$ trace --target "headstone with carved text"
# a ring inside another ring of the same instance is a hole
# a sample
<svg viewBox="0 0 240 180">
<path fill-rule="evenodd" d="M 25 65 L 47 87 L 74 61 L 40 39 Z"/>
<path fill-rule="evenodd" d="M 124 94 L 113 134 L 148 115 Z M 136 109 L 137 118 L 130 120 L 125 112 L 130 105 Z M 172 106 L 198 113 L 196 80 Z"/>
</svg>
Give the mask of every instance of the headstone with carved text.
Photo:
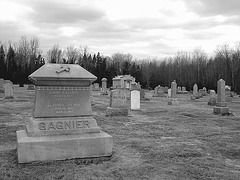
<svg viewBox="0 0 240 180">
<path fill-rule="evenodd" d="M 111 91 L 110 96 L 110 105 L 111 106 L 107 107 L 106 116 L 127 116 L 128 114 L 127 96 L 126 91 L 125 89 L 115 89 Z"/>
<path fill-rule="evenodd" d="M 46 64 L 40 68 L 29 76 L 29 78 L 35 85 L 35 99 L 33 115 L 29 120 L 25 130 L 17 131 L 17 139 L 18 143 L 17 147 L 18 159 L 19 163 L 25 163 L 34 161 L 59 160 L 78 158 L 109 156 L 112 154 L 112 148 L 113 142 L 112 137 L 105 132 L 101 131 L 96 121 L 92 116 L 92 112 L 90 98 L 90 86 L 92 82 L 96 80 L 95 76 L 80 66 L 75 64 Z"/>
</svg>

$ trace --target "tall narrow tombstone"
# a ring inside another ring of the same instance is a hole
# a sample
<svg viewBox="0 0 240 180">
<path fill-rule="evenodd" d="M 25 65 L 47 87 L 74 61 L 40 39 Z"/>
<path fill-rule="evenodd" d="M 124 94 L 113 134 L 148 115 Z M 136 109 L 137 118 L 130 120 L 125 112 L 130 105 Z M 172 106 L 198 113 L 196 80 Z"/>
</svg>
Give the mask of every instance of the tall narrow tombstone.
<svg viewBox="0 0 240 180">
<path fill-rule="evenodd" d="M 5 99 L 12 99 L 13 97 L 13 87 L 12 83 L 6 83 L 5 86 Z"/>
<path fill-rule="evenodd" d="M 102 80 L 102 90 L 101 94 L 104 95 L 108 95 L 107 90 L 107 79 L 106 78 L 102 78 L 101 82 Z"/>
<path fill-rule="evenodd" d="M 111 91 L 110 96 L 110 107 L 107 107 L 106 114 L 106 116 L 127 116 L 128 114 L 127 98 L 126 91 L 125 89 L 115 89 Z"/>
<path fill-rule="evenodd" d="M 216 94 L 215 90 L 210 90 L 210 97 L 208 103 L 208 105 L 213 106 L 217 105 L 216 104 Z"/>
<path fill-rule="evenodd" d="M 199 99 L 198 92 L 198 88 L 197 84 L 194 84 L 193 89 L 193 95 L 191 97 L 192 100 Z"/>
<path fill-rule="evenodd" d="M 172 97 L 171 96 L 171 89 L 168 89 L 168 98 Z"/>
<path fill-rule="evenodd" d="M 140 91 L 136 90 L 132 90 L 134 91 L 131 91 L 131 110 L 139 110 L 140 108 Z"/>
<path fill-rule="evenodd" d="M 112 137 L 105 132 L 101 131 L 92 115 L 92 110 L 90 100 L 90 86 L 92 81 L 96 80 L 95 76 L 80 66 L 75 64 L 46 64 L 40 68 L 29 76 L 29 78 L 35 85 L 35 99 L 33 115 L 29 120 L 25 130 L 17 131 L 17 143 L 18 163 L 25 163 L 34 161 L 57 160 L 62 160 L 76 158 L 98 157 L 105 156 L 112 156 L 112 151 L 113 141 Z"/>
<path fill-rule="evenodd" d="M 231 91 L 231 87 L 226 85 L 225 88 L 225 94 L 226 102 L 232 102 Z"/>
<path fill-rule="evenodd" d="M 171 83 L 171 97 L 169 101 L 168 100 L 168 105 L 179 105 L 179 102 L 177 98 L 176 99 L 177 89 L 177 84 L 175 80 Z"/>
<path fill-rule="evenodd" d="M 216 105 L 213 110 L 214 113 L 217 114 L 222 114 L 222 115 L 230 113 L 229 112 L 229 108 L 227 107 L 227 103 L 225 99 L 225 81 L 222 79 L 220 79 L 217 83 L 217 100 Z"/>
</svg>

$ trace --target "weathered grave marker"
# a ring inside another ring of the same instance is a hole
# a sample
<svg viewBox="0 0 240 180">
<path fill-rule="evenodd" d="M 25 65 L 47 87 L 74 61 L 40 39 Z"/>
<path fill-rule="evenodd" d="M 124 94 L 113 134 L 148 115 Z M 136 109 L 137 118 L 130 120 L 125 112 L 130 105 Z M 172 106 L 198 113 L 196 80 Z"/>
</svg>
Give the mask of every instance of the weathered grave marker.
<svg viewBox="0 0 240 180">
<path fill-rule="evenodd" d="M 106 78 L 102 78 L 101 82 L 102 80 L 102 89 L 101 94 L 104 95 L 108 95 L 107 90 L 107 79 Z"/>
<path fill-rule="evenodd" d="M 193 89 L 193 95 L 191 97 L 192 100 L 199 99 L 198 91 L 198 87 L 197 84 L 194 84 Z"/>
<path fill-rule="evenodd" d="M 127 99 L 126 90 L 122 89 L 115 89 L 111 91 L 110 96 L 110 107 L 108 107 L 106 112 L 106 116 L 127 116 L 128 114 Z"/>
<path fill-rule="evenodd" d="M 160 85 L 156 87 L 155 86 L 153 97 L 166 97 L 164 91 L 164 87 L 161 87 Z"/>
<path fill-rule="evenodd" d="M 210 97 L 208 103 L 208 105 L 213 106 L 217 105 L 216 104 L 216 94 L 215 90 L 210 90 Z"/>
<path fill-rule="evenodd" d="M 176 99 L 177 89 L 177 84 L 175 80 L 171 83 L 171 97 L 169 101 L 168 100 L 168 105 L 179 105 L 179 102 L 177 98 Z"/>
<path fill-rule="evenodd" d="M 222 79 L 220 79 L 217 83 L 217 100 L 216 105 L 213 110 L 214 113 L 216 114 L 220 114 L 224 115 L 229 113 L 229 108 L 227 107 L 227 103 L 225 99 L 225 81 Z"/>
<path fill-rule="evenodd" d="M 46 64 L 40 68 L 29 76 L 29 78 L 35 85 L 35 99 L 33 117 L 30 118 L 25 130 L 17 131 L 17 150 L 19 163 L 25 163 L 34 161 L 57 160 L 92 157 L 110 156 L 112 152 L 113 141 L 111 136 L 100 130 L 95 120 L 92 116 L 92 112 L 90 100 L 90 85 L 92 81 L 96 80 L 96 77 L 92 74 L 78 65 L 72 64 Z"/>
<path fill-rule="evenodd" d="M 231 89 L 231 87 L 229 86 L 225 86 L 225 94 L 226 102 L 232 102 Z"/>
<path fill-rule="evenodd" d="M 172 97 L 171 96 L 171 89 L 168 89 L 168 98 Z"/>
<path fill-rule="evenodd" d="M 99 83 L 94 83 L 93 86 L 93 91 L 99 91 L 100 90 L 99 85 Z"/>
<path fill-rule="evenodd" d="M 13 84 L 11 83 L 6 83 L 5 86 L 5 99 L 12 99 L 13 97 Z"/>
<path fill-rule="evenodd" d="M 203 96 L 206 96 L 207 95 L 207 91 L 206 87 L 203 87 Z"/>
</svg>

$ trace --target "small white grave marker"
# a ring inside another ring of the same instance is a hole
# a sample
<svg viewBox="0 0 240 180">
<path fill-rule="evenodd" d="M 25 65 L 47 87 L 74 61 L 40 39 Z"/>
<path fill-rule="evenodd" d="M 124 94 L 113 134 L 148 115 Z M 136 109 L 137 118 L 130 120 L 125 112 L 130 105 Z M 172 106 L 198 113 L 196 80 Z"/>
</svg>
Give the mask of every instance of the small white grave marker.
<svg viewBox="0 0 240 180">
<path fill-rule="evenodd" d="M 131 91 L 131 110 L 136 110 L 140 109 L 140 91 L 136 90 L 132 90 L 134 91 Z"/>
</svg>

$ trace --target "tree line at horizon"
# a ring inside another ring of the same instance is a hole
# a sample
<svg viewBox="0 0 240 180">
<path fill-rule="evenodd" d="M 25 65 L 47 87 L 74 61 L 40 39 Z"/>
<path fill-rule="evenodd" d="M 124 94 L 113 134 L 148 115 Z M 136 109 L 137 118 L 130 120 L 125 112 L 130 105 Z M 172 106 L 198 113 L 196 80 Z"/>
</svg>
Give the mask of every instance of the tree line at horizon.
<svg viewBox="0 0 240 180">
<path fill-rule="evenodd" d="M 232 91 L 239 93 L 240 91 L 240 43 L 237 43 L 235 47 L 231 47 L 227 44 L 220 45 L 216 48 L 214 56 L 210 57 L 200 48 L 196 48 L 191 52 L 179 51 L 172 57 L 168 57 L 160 59 L 133 59 L 132 54 L 114 53 L 111 57 L 102 55 L 99 53 L 90 53 L 87 46 L 77 48 L 71 45 L 62 50 L 58 45 L 55 45 L 44 54 L 45 59 L 40 48 L 39 38 L 33 37 L 29 39 L 23 35 L 17 43 L 0 43 L 0 78 L 9 79 L 14 83 L 21 85 L 30 83 L 28 76 L 33 72 L 46 63 L 55 63 L 78 64 L 95 75 L 98 79 L 95 81 L 101 84 L 101 78 L 107 78 L 108 86 L 112 87 L 112 78 L 118 75 L 124 75 L 129 74 L 136 78 L 136 81 L 142 85 L 142 88 L 152 89 L 159 85 L 170 87 L 172 81 L 175 80 L 180 87 L 186 86 L 187 90 L 192 90 L 194 84 L 196 83 L 199 88 L 217 89 L 217 81 L 220 79 L 224 79 L 227 85 L 231 86 Z"/>
</svg>

